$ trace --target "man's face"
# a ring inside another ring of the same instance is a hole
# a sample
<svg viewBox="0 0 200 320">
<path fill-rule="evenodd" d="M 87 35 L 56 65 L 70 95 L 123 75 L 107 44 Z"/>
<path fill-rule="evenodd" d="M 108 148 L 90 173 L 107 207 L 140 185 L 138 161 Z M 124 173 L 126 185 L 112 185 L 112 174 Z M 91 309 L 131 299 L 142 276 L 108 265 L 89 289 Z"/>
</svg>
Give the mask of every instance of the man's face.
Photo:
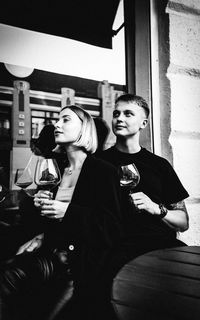
<svg viewBox="0 0 200 320">
<path fill-rule="evenodd" d="M 142 107 L 138 106 L 137 104 L 133 102 L 134 103 L 129 102 L 129 103 L 120 101 L 116 104 L 115 109 L 113 112 L 112 128 L 113 132 L 116 136 L 121 136 L 125 137 L 132 136 L 136 134 L 147 125 L 147 121 L 145 113 Z"/>
</svg>

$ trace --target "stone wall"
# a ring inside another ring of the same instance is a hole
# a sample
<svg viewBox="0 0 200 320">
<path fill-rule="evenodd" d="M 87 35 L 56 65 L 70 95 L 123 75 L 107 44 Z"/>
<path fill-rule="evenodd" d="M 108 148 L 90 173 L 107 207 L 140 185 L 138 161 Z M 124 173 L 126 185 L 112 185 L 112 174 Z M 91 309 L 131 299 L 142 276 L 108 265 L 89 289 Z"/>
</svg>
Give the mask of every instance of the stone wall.
<svg viewBox="0 0 200 320">
<path fill-rule="evenodd" d="M 200 245 L 200 151 L 200 0 L 177 0 L 175 1 L 168 1 L 166 12 L 169 16 L 169 55 L 170 59 L 167 72 L 167 76 L 170 82 L 171 98 L 171 131 L 169 139 L 172 148 L 173 158 L 173 165 L 183 184 L 189 192 L 190 196 L 186 203 L 189 214 L 190 222 L 190 229 L 179 236 L 188 244 L 193 245 Z"/>
</svg>

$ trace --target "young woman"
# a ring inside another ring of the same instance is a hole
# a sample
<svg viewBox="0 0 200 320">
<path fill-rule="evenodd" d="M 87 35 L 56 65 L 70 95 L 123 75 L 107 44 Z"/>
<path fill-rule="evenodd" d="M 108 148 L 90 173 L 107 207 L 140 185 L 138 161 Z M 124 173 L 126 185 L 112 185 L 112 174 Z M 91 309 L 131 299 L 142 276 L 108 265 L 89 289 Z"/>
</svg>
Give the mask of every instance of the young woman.
<svg viewBox="0 0 200 320">
<path fill-rule="evenodd" d="M 55 152 L 60 152 L 65 156 L 59 162 L 62 175 L 61 183 L 54 192 L 54 196 L 50 197 L 49 191 L 39 190 L 33 200 L 29 197 L 20 205 L 23 218 L 24 232 L 28 240 L 41 233 L 39 241 L 30 243 L 22 254 L 18 255 L 2 269 L 1 285 L 3 309 L 2 320 L 6 319 L 7 311 L 12 312 L 9 319 L 16 320 L 20 313 L 21 319 L 54 319 L 55 309 L 50 311 L 45 308 L 50 305 L 51 294 L 58 294 L 59 304 L 67 304 L 62 312 L 70 315 L 70 319 L 89 318 L 96 319 L 95 310 L 92 306 L 98 301 L 101 284 L 101 280 L 107 260 L 113 247 L 118 241 L 120 234 L 120 191 L 118 175 L 114 166 L 92 156 L 97 147 L 97 137 L 94 122 L 89 113 L 77 106 L 68 106 L 61 109 L 59 121 L 55 124 L 55 139 L 57 146 Z M 44 311 L 41 315 L 36 312 L 39 308 L 38 303 L 42 304 Z M 62 302 L 68 299 L 73 291 L 73 297 L 68 304 Z M 47 296 L 43 297 L 43 289 L 48 285 Z M 73 288 L 65 290 L 69 286 L 70 278 L 73 282 Z M 56 289 L 50 285 L 53 280 L 57 285 Z M 24 310 L 25 304 L 23 298 L 29 307 Z M 61 300 L 59 296 L 64 292 Z M 35 299 L 37 294 L 37 303 Z"/>
</svg>

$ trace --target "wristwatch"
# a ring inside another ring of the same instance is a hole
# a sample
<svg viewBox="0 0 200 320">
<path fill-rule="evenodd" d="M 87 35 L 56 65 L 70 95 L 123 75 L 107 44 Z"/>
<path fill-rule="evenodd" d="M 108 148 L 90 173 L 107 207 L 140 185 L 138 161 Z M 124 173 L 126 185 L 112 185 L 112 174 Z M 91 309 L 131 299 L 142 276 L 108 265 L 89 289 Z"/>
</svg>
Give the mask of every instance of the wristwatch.
<svg viewBox="0 0 200 320">
<path fill-rule="evenodd" d="M 161 203 L 162 204 L 159 204 L 160 211 L 159 218 L 162 219 L 167 215 L 168 211 L 166 207 Z"/>
</svg>

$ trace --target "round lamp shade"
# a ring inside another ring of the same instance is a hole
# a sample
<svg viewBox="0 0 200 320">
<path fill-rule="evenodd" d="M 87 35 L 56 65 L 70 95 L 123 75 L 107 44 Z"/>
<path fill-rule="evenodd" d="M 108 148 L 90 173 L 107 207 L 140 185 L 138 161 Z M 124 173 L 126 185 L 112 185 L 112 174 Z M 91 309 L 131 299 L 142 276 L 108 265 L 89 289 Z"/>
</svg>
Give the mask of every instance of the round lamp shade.
<svg viewBox="0 0 200 320">
<path fill-rule="evenodd" d="M 32 68 L 21 66 L 14 65 L 5 63 L 4 65 L 8 72 L 17 77 L 22 78 L 29 77 L 27 76 L 31 75 L 34 70 L 34 68 Z"/>
</svg>

